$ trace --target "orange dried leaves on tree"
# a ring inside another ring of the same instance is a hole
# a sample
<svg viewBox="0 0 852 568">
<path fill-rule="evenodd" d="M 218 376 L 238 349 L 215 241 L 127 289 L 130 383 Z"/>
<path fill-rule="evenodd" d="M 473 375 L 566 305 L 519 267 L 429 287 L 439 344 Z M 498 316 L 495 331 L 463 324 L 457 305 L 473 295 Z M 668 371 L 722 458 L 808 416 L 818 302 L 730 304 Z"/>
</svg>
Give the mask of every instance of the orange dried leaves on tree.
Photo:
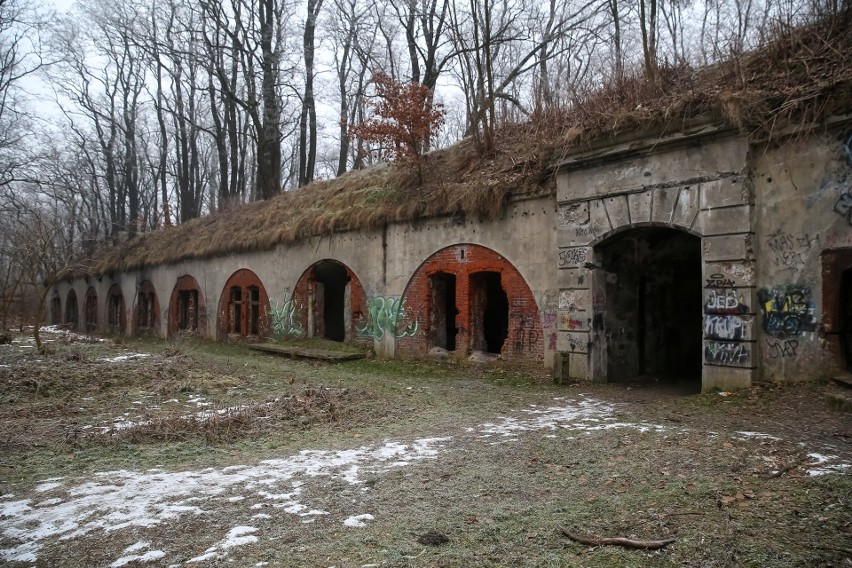
<svg viewBox="0 0 852 568">
<path fill-rule="evenodd" d="M 417 83 L 400 83 L 380 71 L 373 76 L 373 81 L 376 86 L 377 101 L 371 104 L 374 115 L 372 119 L 352 128 L 352 133 L 365 141 L 378 143 L 383 158 L 387 160 L 409 161 L 418 164 L 421 156 L 444 121 L 443 105 L 432 102 L 432 94 L 429 88 Z"/>
</svg>

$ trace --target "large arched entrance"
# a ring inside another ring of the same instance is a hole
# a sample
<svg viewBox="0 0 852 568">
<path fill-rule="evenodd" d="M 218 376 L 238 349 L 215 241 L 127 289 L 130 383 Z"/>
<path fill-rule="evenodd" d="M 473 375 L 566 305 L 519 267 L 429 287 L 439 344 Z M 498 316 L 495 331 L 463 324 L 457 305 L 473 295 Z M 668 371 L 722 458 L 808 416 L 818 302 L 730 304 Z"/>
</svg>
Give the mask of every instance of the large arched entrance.
<svg viewBox="0 0 852 568">
<path fill-rule="evenodd" d="M 293 294 L 294 305 L 301 309 L 299 320 L 308 337 L 318 337 L 340 342 L 353 340 L 356 335 L 356 329 L 364 323 L 367 302 L 365 293 L 359 280 L 352 270 L 341 262 L 331 259 L 324 259 L 310 266 L 302 275 L 295 286 Z"/>
<path fill-rule="evenodd" d="M 643 227 L 621 232 L 599 243 L 594 249 L 594 268 L 600 271 L 594 281 L 594 313 L 602 315 L 595 323 L 599 343 L 597 347 L 605 380 L 611 382 L 648 381 L 685 384 L 690 390 L 699 391 L 701 387 L 703 314 L 701 239 L 683 231 L 662 227 Z"/>
<path fill-rule="evenodd" d="M 510 261 L 494 251 L 480 245 L 460 244 L 445 248 L 433 254 L 417 269 L 409 282 L 403 297 L 406 312 L 417 319 L 420 325 L 412 336 L 399 338 L 399 349 L 420 355 L 436 346 L 463 357 L 473 351 L 497 354 L 507 358 L 541 359 L 543 355 L 544 336 L 536 302 L 529 287 L 523 277 Z"/>
</svg>

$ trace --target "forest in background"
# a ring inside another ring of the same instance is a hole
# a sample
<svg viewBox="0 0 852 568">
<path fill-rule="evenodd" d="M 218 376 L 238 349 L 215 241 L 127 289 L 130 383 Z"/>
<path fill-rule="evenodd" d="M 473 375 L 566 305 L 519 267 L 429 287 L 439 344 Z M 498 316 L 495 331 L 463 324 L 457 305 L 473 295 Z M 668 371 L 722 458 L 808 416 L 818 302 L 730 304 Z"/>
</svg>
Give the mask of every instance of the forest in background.
<svg viewBox="0 0 852 568">
<path fill-rule="evenodd" d="M 80 0 L 63 13 L 29 0 L 0 0 L 0 279 L 4 324 L 22 288 L 39 281 L 60 279 L 79 267 L 73 259 L 92 252 L 98 243 L 124 239 L 285 192 L 379 163 L 387 153 L 383 143 L 362 135 L 377 109 L 377 77 L 384 77 L 400 85 L 423 85 L 425 110 L 442 105 L 441 127 L 418 150 L 445 148 L 467 138 L 482 158 L 499 151 L 501 129 L 508 125 L 545 121 L 602 91 L 617 92 L 622 85 L 664 86 L 670 73 L 731 63 L 788 31 L 848 11 L 844 0 L 586 0 L 524 2 L 517 0 L 411 0 L 389 3 L 372 0 L 130 0 L 126 1 Z"/>
</svg>

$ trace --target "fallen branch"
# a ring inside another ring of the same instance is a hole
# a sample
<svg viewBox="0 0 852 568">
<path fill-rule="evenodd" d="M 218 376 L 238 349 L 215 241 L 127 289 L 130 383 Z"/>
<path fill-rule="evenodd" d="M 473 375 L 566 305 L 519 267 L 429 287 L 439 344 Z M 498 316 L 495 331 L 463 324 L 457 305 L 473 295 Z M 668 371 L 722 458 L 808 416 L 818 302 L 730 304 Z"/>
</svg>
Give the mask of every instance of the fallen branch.
<svg viewBox="0 0 852 568">
<path fill-rule="evenodd" d="M 673 538 L 658 540 L 637 540 L 625 538 L 604 538 L 588 536 L 582 536 L 571 532 L 563 527 L 561 531 L 565 536 L 574 541 L 591 546 L 596 546 L 613 545 L 637 549 L 660 549 L 674 542 L 677 539 Z"/>
</svg>

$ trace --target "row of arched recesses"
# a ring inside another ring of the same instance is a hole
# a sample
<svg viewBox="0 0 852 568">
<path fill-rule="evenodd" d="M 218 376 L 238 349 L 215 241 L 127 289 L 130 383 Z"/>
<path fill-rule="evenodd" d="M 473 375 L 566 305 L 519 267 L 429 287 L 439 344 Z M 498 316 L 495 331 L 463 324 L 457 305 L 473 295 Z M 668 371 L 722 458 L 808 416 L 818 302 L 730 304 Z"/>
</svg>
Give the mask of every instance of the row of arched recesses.
<svg viewBox="0 0 852 568">
<path fill-rule="evenodd" d="M 265 287 L 255 273 L 248 269 L 237 270 L 227 281 L 222 290 L 216 312 L 216 332 L 221 339 L 262 337 L 277 333 L 346 341 L 380 339 L 388 334 L 395 335 L 402 351 L 421 352 L 436 346 L 463 353 L 478 351 L 542 358 L 545 341 L 535 299 L 520 273 L 510 262 L 492 250 L 476 245 L 454 245 L 434 253 L 415 272 L 401 298 L 368 298 L 360 280 L 348 266 L 334 259 L 323 259 L 304 270 L 291 292 L 271 302 Z M 131 324 L 134 333 L 157 332 L 161 327 L 161 317 L 166 317 L 165 327 L 168 335 L 207 333 L 207 308 L 202 288 L 192 275 L 184 275 L 177 279 L 167 305 L 163 311 L 152 282 L 142 281 L 135 291 Z M 94 287 L 89 287 L 80 313 L 75 290 L 67 292 L 64 317 L 60 318 L 61 304 L 58 297 L 53 305 L 54 317 L 75 328 L 91 332 L 98 328 L 98 296 Z M 119 285 L 110 288 L 102 308 L 107 311 L 102 320 L 108 330 L 119 333 L 127 328 L 125 298 Z"/>
</svg>

